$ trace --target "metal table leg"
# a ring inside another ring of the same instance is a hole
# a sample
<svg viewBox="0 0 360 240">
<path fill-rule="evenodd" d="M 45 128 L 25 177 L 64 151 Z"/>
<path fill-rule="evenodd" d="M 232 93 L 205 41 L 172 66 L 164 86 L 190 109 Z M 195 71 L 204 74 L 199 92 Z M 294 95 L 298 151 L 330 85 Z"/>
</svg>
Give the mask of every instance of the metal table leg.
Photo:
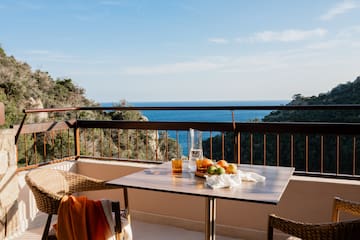
<svg viewBox="0 0 360 240">
<path fill-rule="evenodd" d="M 205 219 L 206 222 L 205 227 L 205 240 L 215 240 L 216 234 L 215 235 L 215 230 L 216 210 L 216 199 L 213 197 L 207 197 L 205 200 L 205 212 L 206 210 Z"/>
</svg>

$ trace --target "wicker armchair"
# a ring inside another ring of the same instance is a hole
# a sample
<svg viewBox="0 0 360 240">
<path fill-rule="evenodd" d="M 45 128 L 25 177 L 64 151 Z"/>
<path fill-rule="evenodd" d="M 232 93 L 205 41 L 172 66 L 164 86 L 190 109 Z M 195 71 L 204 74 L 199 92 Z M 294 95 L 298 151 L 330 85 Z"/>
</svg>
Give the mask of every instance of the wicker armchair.
<svg viewBox="0 0 360 240">
<path fill-rule="evenodd" d="M 332 218 L 334 222 L 316 224 L 299 222 L 287 219 L 271 214 L 268 221 L 268 240 L 272 240 L 274 228 L 291 235 L 302 239 L 313 240 L 326 240 L 343 239 L 345 240 L 360 239 L 360 219 L 345 221 L 339 221 L 339 212 L 340 210 L 344 211 L 360 216 L 360 203 L 344 200 L 336 197 L 334 200 L 333 213 Z"/>
<path fill-rule="evenodd" d="M 360 203 L 358 202 L 351 201 L 342 199 L 338 197 L 335 197 L 334 200 L 332 216 L 332 221 L 335 222 L 339 222 L 339 216 L 341 211 L 345 212 L 358 216 L 360 216 Z"/>
<path fill-rule="evenodd" d="M 79 192 L 100 190 L 120 188 L 115 186 L 106 185 L 105 181 L 66 171 L 51 169 L 39 168 L 30 171 L 26 174 L 25 179 L 35 198 L 37 208 L 41 211 L 48 214 L 47 221 L 43 231 L 42 240 L 48 239 L 49 232 L 52 216 L 57 213 L 62 197 L 68 195 Z M 112 207 L 115 214 L 115 228 L 116 238 L 120 239 L 122 229 L 120 217 L 120 206 L 119 202 L 113 202 Z M 128 217 L 128 200 L 126 191 L 124 191 L 125 209 L 121 214 L 123 216 Z"/>
</svg>

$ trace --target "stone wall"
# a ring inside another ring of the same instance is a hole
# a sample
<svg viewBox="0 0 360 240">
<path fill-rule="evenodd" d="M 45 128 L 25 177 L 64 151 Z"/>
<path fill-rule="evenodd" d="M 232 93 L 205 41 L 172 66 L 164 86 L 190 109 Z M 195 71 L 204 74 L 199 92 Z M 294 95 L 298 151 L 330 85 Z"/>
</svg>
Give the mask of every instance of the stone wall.
<svg viewBox="0 0 360 240">
<path fill-rule="evenodd" d="M 18 231 L 17 226 L 18 226 L 19 218 L 18 213 L 17 215 L 18 204 L 17 200 L 19 195 L 19 191 L 18 180 L 16 171 L 17 167 L 16 160 L 15 130 L 11 129 L 0 130 L 0 239 L 4 239 L 8 236 Z"/>
</svg>

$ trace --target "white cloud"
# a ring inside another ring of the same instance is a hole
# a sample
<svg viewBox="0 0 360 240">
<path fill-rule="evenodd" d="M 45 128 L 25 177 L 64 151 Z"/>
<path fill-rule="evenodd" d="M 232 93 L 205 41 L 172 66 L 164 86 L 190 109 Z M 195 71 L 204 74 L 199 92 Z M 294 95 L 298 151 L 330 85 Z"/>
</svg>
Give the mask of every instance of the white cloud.
<svg viewBox="0 0 360 240">
<path fill-rule="evenodd" d="M 313 42 L 304 47 L 310 49 L 317 49 L 319 50 L 324 49 L 322 50 L 328 49 L 326 50 L 335 49 L 349 49 L 352 47 L 358 47 L 360 42 L 360 25 L 355 25 L 351 26 L 348 26 L 342 29 L 340 29 L 334 34 L 332 38 L 327 39 L 323 41 Z"/>
<path fill-rule="evenodd" d="M 353 9 L 358 7 L 358 6 L 355 2 L 349 1 L 345 1 L 340 3 L 339 3 L 332 8 L 330 9 L 324 14 L 320 17 L 320 19 L 325 21 L 330 20 L 336 16 L 339 15 L 343 14 Z"/>
<path fill-rule="evenodd" d="M 344 29 L 338 32 L 340 33 L 337 34 L 337 38 L 354 38 L 359 39 L 360 31 L 360 25 L 354 25 L 356 26 L 351 26 Z"/>
<path fill-rule="evenodd" d="M 305 30 L 291 29 L 278 32 L 272 31 L 267 31 L 255 33 L 253 36 L 248 39 L 248 41 L 257 42 L 272 42 L 276 41 L 283 42 L 289 42 L 306 40 L 311 38 L 318 37 L 322 37 L 326 35 L 327 31 L 327 30 L 320 28 L 316 28 L 318 29 L 309 30 Z"/>
<path fill-rule="evenodd" d="M 236 73 L 267 71 L 275 69 L 285 69 L 295 61 L 296 62 L 300 59 L 309 58 L 309 53 L 305 53 L 299 50 L 292 51 L 270 52 L 260 53 L 262 54 L 247 55 L 235 57 L 226 56 L 206 57 L 191 61 L 177 62 L 170 64 L 163 64 L 148 66 L 134 66 L 126 68 L 120 73 L 123 74 L 136 76 L 162 75 L 170 75 L 194 73 L 201 73 L 208 74 L 209 72 Z"/>
<path fill-rule="evenodd" d="M 318 42 L 307 45 L 306 48 L 311 49 L 319 49 L 317 50 L 324 49 L 332 49 L 338 47 L 344 43 L 344 41 L 336 40 L 327 40 L 329 41 Z"/>
<path fill-rule="evenodd" d="M 334 38 L 333 39 L 329 39 L 325 41 L 313 42 L 306 46 L 306 48 L 311 49 L 323 50 L 328 49 L 328 50 L 333 49 L 337 49 L 353 47 L 357 47 L 359 46 L 360 38 L 360 25 L 353 25 L 355 26 L 350 26 L 340 30 L 336 33 Z"/>
<path fill-rule="evenodd" d="M 228 40 L 224 38 L 211 38 L 209 39 L 208 40 L 208 41 L 213 43 L 220 44 L 227 44 L 228 42 Z"/>
<path fill-rule="evenodd" d="M 147 67 L 148 66 L 142 67 L 129 67 L 127 68 L 122 72 L 128 75 L 154 75 L 171 74 L 180 73 L 195 72 L 199 72 L 211 70 L 218 68 L 221 66 L 219 63 L 216 63 L 204 60 L 200 60 L 202 61 L 197 61 L 181 62 L 170 64 L 163 64 L 151 66 Z"/>
<path fill-rule="evenodd" d="M 315 68 L 319 66 L 323 67 L 336 61 L 343 58 L 339 56 L 339 59 L 334 59 L 328 56 L 333 56 L 338 53 L 338 49 L 357 51 L 360 49 L 354 47 L 360 43 L 336 39 L 332 40 L 324 41 L 310 44 L 299 48 L 280 51 L 273 51 L 254 54 L 235 56 L 226 56 L 206 57 L 188 61 L 178 62 L 148 66 L 133 66 L 125 68 L 120 74 L 135 76 L 163 75 L 176 76 L 179 74 L 187 74 L 194 73 L 205 74 L 216 75 L 236 73 L 251 73 L 284 71 L 287 72 L 291 69 L 299 67 L 308 68 Z"/>
<path fill-rule="evenodd" d="M 360 49 L 360 42 L 353 42 L 352 45 L 354 47 L 359 47 Z"/>
</svg>

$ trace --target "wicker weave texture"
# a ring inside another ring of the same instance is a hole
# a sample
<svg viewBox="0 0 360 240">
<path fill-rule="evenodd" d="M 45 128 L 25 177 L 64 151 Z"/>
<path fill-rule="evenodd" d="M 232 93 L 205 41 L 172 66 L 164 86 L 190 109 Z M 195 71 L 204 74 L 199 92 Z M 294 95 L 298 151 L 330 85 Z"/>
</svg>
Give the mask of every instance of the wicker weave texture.
<svg viewBox="0 0 360 240">
<path fill-rule="evenodd" d="M 270 215 L 269 220 L 269 226 L 270 226 L 283 232 L 302 239 L 315 240 L 321 240 L 350 239 L 348 240 L 356 239 L 360 239 L 360 220 L 348 221 L 333 223 L 329 223 L 315 224 L 298 222 L 279 217 L 275 215 Z"/>
<path fill-rule="evenodd" d="M 66 171 L 51 169 L 43 169 L 39 168 L 28 172 L 25 177 L 26 182 L 30 188 L 34 195 L 37 206 L 39 210 L 48 214 L 56 214 L 61 200 L 63 196 L 68 195 L 79 192 L 88 191 L 110 189 L 116 188 L 117 187 L 106 185 L 105 181 L 70 172 Z"/>
<path fill-rule="evenodd" d="M 334 200 L 332 222 L 315 224 L 311 223 L 306 223 L 292 220 L 277 216 L 271 213 L 268 220 L 268 239 L 271 240 L 273 239 L 273 232 L 275 228 L 285 233 L 302 239 L 311 240 L 335 240 L 339 239 L 344 240 L 356 240 L 360 239 L 360 219 L 351 220 L 347 221 L 339 221 L 339 212 L 344 211 L 355 215 L 360 216 L 360 203 L 355 202 L 341 199 L 337 197 Z"/>
<path fill-rule="evenodd" d="M 340 213 L 341 212 L 346 212 L 356 216 L 360 216 L 360 203 L 348 200 L 345 200 L 338 197 L 335 197 L 334 200 L 333 211 L 332 220 L 335 222 L 339 221 Z"/>
</svg>

